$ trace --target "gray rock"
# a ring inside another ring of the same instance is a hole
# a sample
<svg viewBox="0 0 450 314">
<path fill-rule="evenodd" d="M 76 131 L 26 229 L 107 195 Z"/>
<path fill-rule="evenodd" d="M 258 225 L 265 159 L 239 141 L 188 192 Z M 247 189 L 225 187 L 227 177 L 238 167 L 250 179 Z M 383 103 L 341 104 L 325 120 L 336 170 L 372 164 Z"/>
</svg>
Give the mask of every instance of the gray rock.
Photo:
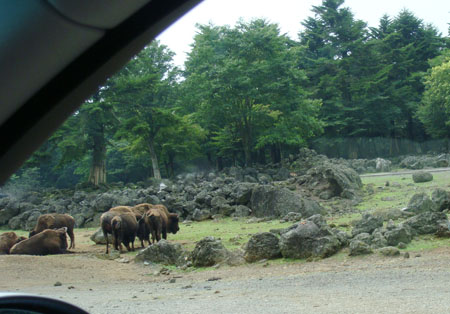
<svg viewBox="0 0 450 314">
<path fill-rule="evenodd" d="M 401 224 L 392 229 L 388 230 L 384 233 L 384 238 L 385 236 L 388 245 L 391 246 L 395 246 L 402 242 L 406 244 L 411 242 L 412 238 L 412 235 L 410 230 L 408 226 L 407 225 L 403 225 Z"/>
<path fill-rule="evenodd" d="M 279 241 L 278 237 L 272 233 L 268 232 L 261 232 L 263 233 L 258 233 L 252 236 L 247 243 L 244 248 L 245 253 L 244 257 L 247 262 L 253 262 L 258 261 L 264 259 L 271 259 L 276 258 L 281 256 Z"/>
<path fill-rule="evenodd" d="M 197 243 L 194 249 L 191 254 L 192 264 L 196 267 L 205 267 L 212 266 L 219 263 L 223 262 L 228 258 L 229 253 L 223 245 L 220 240 L 210 236 L 204 238 Z"/>
<path fill-rule="evenodd" d="M 427 212 L 431 211 L 435 211 L 437 208 L 428 195 L 424 193 L 418 193 L 414 195 L 413 195 L 408 204 L 406 209 L 408 212 L 417 213 Z"/>
<path fill-rule="evenodd" d="M 351 241 L 351 242 L 356 241 L 361 241 L 365 243 L 370 246 L 372 243 L 372 236 L 368 233 L 358 233 Z"/>
<path fill-rule="evenodd" d="M 379 253 L 385 256 L 400 256 L 400 251 L 397 247 L 389 246 L 388 247 L 384 247 L 377 250 Z"/>
<path fill-rule="evenodd" d="M 409 226 L 413 234 L 431 234 L 435 233 L 439 230 L 441 226 L 448 226 L 449 222 L 445 213 L 441 212 L 425 212 L 410 218 L 406 220 L 403 224 Z"/>
<path fill-rule="evenodd" d="M 307 178 L 305 181 L 304 185 L 311 188 L 316 195 L 322 195 L 326 194 L 327 199 L 334 196 L 348 198 L 354 198 L 355 194 L 362 188 L 362 182 L 357 172 L 350 168 L 341 164 L 333 164 L 329 162 L 324 162 L 318 166 L 314 167 L 307 172 Z"/>
<path fill-rule="evenodd" d="M 316 201 L 305 199 L 300 195 L 285 188 L 276 187 L 268 185 L 262 185 L 254 188 L 251 199 L 251 207 L 253 214 L 257 217 L 271 216 L 278 217 L 283 216 L 290 212 L 296 212 L 301 213 L 303 217 L 309 217 L 316 214 L 324 214 L 325 210 Z"/>
<path fill-rule="evenodd" d="M 235 204 L 242 205 L 248 205 L 251 199 L 253 188 L 257 185 L 253 183 L 242 182 L 238 182 L 240 183 L 237 183 L 233 186 L 232 191 L 230 195 L 231 199 L 233 199 Z"/>
<path fill-rule="evenodd" d="M 371 236 L 371 247 L 374 248 L 379 248 L 386 247 L 387 245 L 387 241 L 380 229 L 378 229 L 374 231 Z"/>
<path fill-rule="evenodd" d="M 433 191 L 431 195 L 431 200 L 435 205 L 435 206 L 438 211 L 442 211 L 448 209 L 450 209 L 450 193 L 444 189 L 438 188 Z"/>
<path fill-rule="evenodd" d="M 246 217 L 250 215 L 251 213 L 251 209 L 246 206 L 242 205 L 238 205 L 234 207 L 234 212 L 232 215 L 232 216 L 237 217 Z"/>
<path fill-rule="evenodd" d="M 302 218 L 302 214 L 300 213 L 295 212 L 292 212 L 288 213 L 283 217 L 280 220 L 280 221 L 285 222 L 296 222 L 301 220 Z"/>
<path fill-rule="evenodd" d="M 373 253 L 372 249 L 371 248 L 368 244 L 362 241 L 358 240 L 353 240 L 350 242 L 349 249 L 349 255 L 352 256 L 364 255 Z"/>
<path fill-rule="evenodd" d="M 376 229 L 383 226 L 383 220 L 372 215 L 368 213 L 364 213 L 361 220 L 360 220 L 356 222 L 352 231 L 352 236 L 354 236 L 360 233 L 368 233 L 370 234 Z"/>
<path fill-rule="evenodd" d="M 423 171 L 419 171 L 421 172 L 417 172 L 412 175 L 412 178 L 415 183 L 419 183 L 428 182 L 433 180 L 433 177 L 431 173 Z"/>
<path fill-rule="evenodd" d="M 319 226 L 312 221 L 306 220 L 292 226 L 281 234 L 280 245 L 282 256 L 288 258 L 299 258 L 320 257 L 322 258 L 330 256 L 336 253 L 341 247 L 341 242 L 336 235 L 332 232 L 331 228 L 327 227 Z"/>
<path fill-rule="evenodd" d="M 183 250 L 180 244 L 173 244 L 166 240 L 162 239 L 160 241 L 144 249 L 139 251 L 135 258 L 135 262 L 141 263 L 146 262 L 158 263 L 166 265 L 181 265 L 185 263 L 185 258 L 187 255 Z"/>
<path fill-rule="evenodd" d="M 90 240 L 94 242 L 96 244 L 106 244 L 106 240 L 104 236 L 101 228 L 99 228 L 90 236 Z M 113 243 L 113 238 L 111 234 L 108 234 L 108 241 L 109 243 Z"/>
<path fill-rule="evenodd" d="M 375 160 L 376 164 L 375 168 L 377 172 L 387 172 L 391 171 L 391 161 L 380 158 L 378 158 Z"/>
<path fill-rule="evenodd" d="M 0 210 L 0 226 L 3 225 L 7 224 L 9 220 L 20 213 L 20 209 L 19 208 L 14 201 L 11 201 L 7 203 L 5 202 L 3 206 Z"/>
<path fill-rule="evenodd" d="M 197 221 L 202 221 L 206 220 L 211 219 L 212 215 L 210 211 L 210 210 L 205 209 L 201 210 L 199 209 L 195 209 L 192 215 L 192 220 Z"/>
</svg>

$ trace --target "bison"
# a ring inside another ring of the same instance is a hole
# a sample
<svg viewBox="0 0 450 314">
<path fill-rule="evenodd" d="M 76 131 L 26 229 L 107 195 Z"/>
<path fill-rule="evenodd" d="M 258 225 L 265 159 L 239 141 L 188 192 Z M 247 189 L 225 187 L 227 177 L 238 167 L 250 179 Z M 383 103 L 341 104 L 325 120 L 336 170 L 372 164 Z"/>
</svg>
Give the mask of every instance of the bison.
<svg viewBox="0 0 450 314">
<path fill-rule="evenodd" d="M 152 237 L 153 243 L 155 238 L 158 242 L 161 237 L 161 233 L 163 239 L 167 239 L 167 233 L 169 232 L 175 234 L 179 231 L 179 218 L 178 214 L 174 213 L 169 213 L 168 209 L 163 205 L 153 205 L 151 209 L 147 211 L 147 212 L 144 218 L 146 227 L 152 233 Z M 161 227 L 159 229 L 158 223 Z M 158 233 L 160 229 L 160 235 Z"/>
<path fill-rule="evenodd" d="M 160 241 L 161 237 L 163 222 L 161 216 L 160 210 L 156 208 L 152 208 L 147 211 L 147 212 L 144 217 L 144 223 L 146 228 L 152 236 L 152 241 L 153 245 L 156 242 Z"/>
<path fill-rule="evenodd" d="M 134 242 L 138 229 L 138 223 L 134 214 L 129 213 L 125 213 L 117 216 L 114 216 L 111 220 L 111 227 L 114 240 L 114 246 L 116 250 L 119 250 L 119 246 L 123 243 L 128 251 L 134 251 Z M 132 247 L 130 250 L 130 244 L 131 243 Z"/>
<path fill-rule="evenodd" d="M 75 248 L 75 244 L 74 229 L 75 221 L 73 217 L 67 214 L 58 214 L 55 213 L 51 214 L 46 214 L 39 216 L 36 225 L 33 230 L 29 234 L 30 238 L 35 235 L 47 229 L 56 229 L 64 227 L 68 228 L 67 229 L 67 233 L 70 238 L 70 245 L 69 249 Z"/>
<path fill-rule="evenodd" d="M 15 232 L 6 232 L 0 235 L 0 255 L 3 254 L 9 254 L 10 252 L 11 247 L 12 247 L 17 243 L 21 242 L 27 238 L 22 236 L 18 237 Z"/>
<path fill-rule="evenodd" d="M 136 217 L 137 222 L 138 220 L 138 228 L 137 235 L 140 240 L 141 244 L 141 247 L 144 247 L 144 241 L 145 239 L 148 243 L 149 241 L 149 232 L 147 232 L 143 219 L 142 219 L 145 212 L 145 211 L 149 208 L 145 207 L 152 204 L 140 204 L 133 207 L 127 206 L 117 206 L 112 208 L 107 212 L 115 213 L 116 215 L 128 213 L 133 213 Z"/>
<path fill-rule="evenodd" d="M 14 245 L 10 250 L 10 254 L 42 255 L 55 254 L 61 254 L 66 252 L 67 248 L 67 227 L 56 229 L 47 229 L 33 236 Z"/>
</svg>

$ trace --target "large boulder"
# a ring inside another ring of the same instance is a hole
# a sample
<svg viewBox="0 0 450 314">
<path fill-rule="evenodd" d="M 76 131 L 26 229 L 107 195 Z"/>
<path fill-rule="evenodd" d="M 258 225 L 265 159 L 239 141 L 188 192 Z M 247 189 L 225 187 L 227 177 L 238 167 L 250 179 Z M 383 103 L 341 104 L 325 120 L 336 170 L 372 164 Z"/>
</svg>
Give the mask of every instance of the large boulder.
<svg viewBox="0 0 450 314">
<path fill-rule="evenodd" d="M 197 221 L 204 221 L 206 220 L 211 219 L 212 215 L 209 209 L 202 209 L 202 210 L 197 208 L 198 209 L 195 209 L 192 215 L 192 220 Z"/>
<path fill-rule="evenodd" d="M 387 172 L 391 171 L 391 161 L 382 158 L 378 158 L 375 160 L 376 164 L 375 168 L 377 172 Z"/>
<path fill-rule="evenodd" d="M 353 237 L 361 233 L 366 233 L 370 234 L 375 230 L 383 226 L 383 220 L 380 218 L 372 215 L 368 213 L 364 213 L 361 219 L 354 224 L 354 227 L 352 231 L 352 235 Z"/>
<path fill-rule="evenodd" d="M 414 195 L 413 195 L 408 204 L 406 209 L 408 212 L 417 213 L 418 213 L 434 211 L 438 208 L 436 206 L 427 194 L 423 193 L 418 193 Z"/>
<path fill-rule="evenodd" d="M 415 183 L 419 183 L 428 182 L 433 180 L 433 177 L 431 173 L 423 171 L 421 171 L 414 173 L 412 176 L 412 178 Z"/>
<path fill-rule="evenodd" d="M 1 198 L 0 211 L 0 226 L 3 225 L 7 224 L 11 218 L 12 218 L 20 213 L 20 209 L 17 205 L 17 202 L 13 202 L 15 201 L 8 199 L 10 198 L 3 198 L 2 200 Z"/>
<path fill-rule="evenodd" d="M 373 253 L 372 249 L 371 249 L 370 245 L 363 241 L 359 240 L 353 240 L 350 242 L 349 249 L 349 255 L 352 256 L 364 255 Z"/>
<path fill-rule="evenodd" d="M 441 212 L 424 212 L 420 214 L 410 218 L 406 220 L 403 224 L 409 227 L 413 234 L 434 234 L 443 227 L 447 227 L 448 229 L 449 222 L 445 213 Z"/>
<path fill-rule="evenodd" d="M 262 185 L 254 188 L 251 198 L 250 206 L 253 214 L 257 217 L 278 217 L 283 216 L 290 212 L 296 212 L 301 213 L 304 218 L 306 218 L 316 214 L 324 214 L 326 210 L 315 201 L 303 198 L 300 194 L 296 193 L 285 188 L 277 187 L 269 185 Z"/>
<path fill-rule="evenodd" d="M 197 243 L 194 249 L 191 254 L 192 264 L 196 267 L 206 267 L 215 265 L 225 261 L 228 257 L 229 253 L 223 245 L 221 241 L 211 236 L 204 238 Z"/>
<path fill-rule="evenodd" d="M 395 246 L 402 242 L 406 244 L 411 242 L 412 238 L 412 236 L 410 228 L 406 225 L 400 224 L 402 225 L 395 226 L 395 227 L 388 230 L 384 233 L 384 236 L 389 246 Z"/>
<path fill-rule="evenodd" d="M 328 199 L 334 197 L 341 197 L 351 199 L 353 199 L 358 191 L 362 188 L 362 182 L 357 172 L 351 168 L 341 164 L 334 164 L 329 162 L 325 162 L 315 167 L 314 167 L 307 172 L 307 177 L 303 185 L 312 190 L 314 194 L 324 199 Z"/>
<path fill-rule="evenodd" d="M 160 241 L 144 249 L 139 251 L 135 258 L 135 262 L 147 262 L 158 263 L 166 265 L 181 265 L 185 263 L 185 258 L 182 257 L 187 255 L 183 250 L 180 244 L 174 244 L 167 241 L 168 240 L 161 239 Z"/>
<path fill-rule="evenodd" d="M 101 228 L 99 228 L 90 236 L 90 240 L 94 242 L 96 244 L 106 244 L 106 240 L 103 234 L 103 232 Z M 108 241 L 110 244 L 113 243 L 113 239 L 112 234 L 108 234 Z"/>
<path fill-rule="evenodd" d="M 448 209 L 450 209 L 450 193 L 444 189 L 438 188 L 433 191 L 431 195 L 431 200 L 435 205 L 435 206 L 438 211 L 442 211 Z"/>
<path fill-rule="evenodd" d="M 230 195 L 230 197 L 234 202 L 235 203 L 239 205 L 248 205 L 250 202 L 253 190 L 256 185 L 257 184 L 245 182 L 239 182 L 234 185 L 232 191 Z"/>
<path fill-rule="evenodd" d="M 322 258 L 330 256 L 336 253 L 342 247 L 342 243 L 333 230 L 323 223 L 323 219 L 317 218 L 318 215 L 313 219 L 303 221 L 292 226 L 283 232 L 280 239 L 280 247 L 282 256 L 288 258 L 299 258 L 320 257 Z"/>
<path fill-rule="evenodd" d="M 244 248 L 245 253 L 244 257 L 247 262 L 253 262 L 264 259 L 271 259 L 276 258 L 281 256 L 279 241 L 278 237 L 272 233 L 268 232 L 261 232 L 263 233 L 258 233 L 252 236 L 247 243 Z"/>
</svg>

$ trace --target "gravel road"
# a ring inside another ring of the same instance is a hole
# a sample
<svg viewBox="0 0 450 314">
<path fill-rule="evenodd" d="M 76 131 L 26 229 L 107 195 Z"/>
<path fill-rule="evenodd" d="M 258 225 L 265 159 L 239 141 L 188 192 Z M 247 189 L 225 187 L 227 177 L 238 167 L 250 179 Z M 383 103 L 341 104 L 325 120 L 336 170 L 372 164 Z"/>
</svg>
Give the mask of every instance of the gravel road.
<svg viewBox="0 0 450 314">
<path fill-rule="evenodd" d="M 25 256 L 0 256 L 1 273 L 0 291 L 20 291 L 59 298 L 79 306 L 92 313 L 252 313 L 259 314 L 270 313 L 450 313 L 450 248 L 441 248 L 419 253 L 411 253 L 411 258 L 397 257 L 384 257 L 376 254 L 364 257 L 349 257 L 344 254 L 315 262 L 294 262 L 281 265 L 277 262 L 263 263 L 190 272 L 173 271 L 165 275 L 157 273 L 161 266 L 146 266 L 132 262 L 124 263 L 99 259 L 95 253 L 37 257 Z M 55 281 L 60 281 L 62 286 L 54 286 Z"/>
</svg>

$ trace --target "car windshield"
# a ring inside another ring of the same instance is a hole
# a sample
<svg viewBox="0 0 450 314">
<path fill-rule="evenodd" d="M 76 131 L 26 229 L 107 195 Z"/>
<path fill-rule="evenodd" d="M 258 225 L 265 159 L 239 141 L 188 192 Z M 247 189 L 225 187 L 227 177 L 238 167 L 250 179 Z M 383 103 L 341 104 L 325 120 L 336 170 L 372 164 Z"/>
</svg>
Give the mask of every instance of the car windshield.
<svg viewBox="0 0 450 314">
<path fill-rule="evenodd" d="M 352 0 L 265 1 L 204 1 L 144 48 L 94 92 L 0 189 L 0 292 L 22 292 L 62 299 L 93 313 L 299 313 L 434 313 L 450 308 L 449 294 L 450 230 L 450 74 L 449 3 L 442 1 L 379 1 L 375 3 Z"/>
</svg>

